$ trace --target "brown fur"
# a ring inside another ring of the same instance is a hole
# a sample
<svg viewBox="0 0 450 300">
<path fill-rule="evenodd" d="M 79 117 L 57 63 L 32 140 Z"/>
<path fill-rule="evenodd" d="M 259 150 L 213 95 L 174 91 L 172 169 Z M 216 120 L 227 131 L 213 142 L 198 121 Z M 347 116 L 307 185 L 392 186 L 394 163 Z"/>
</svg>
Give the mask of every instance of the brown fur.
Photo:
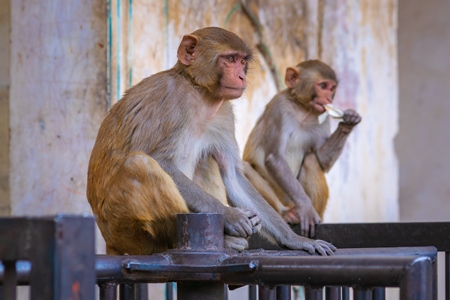
<svg viewBox="0 0 450 300">
<path fill-rule="evenodd" d="M 102 123 L 90 159 L 88 173 L 87 196 L 107 246 L 107 254 L 122 254 L 143 255 L 167 250 L 175 246 L 176 213 L 197 212 L 220 213 L 224 215 L 225 247 L 241 251 L 246 247 L 248 237 L 262 227 L 262 231 L 268 238 L 284 247 L 295 249 L 305 249 L 312 253 L 316 251 L 323 255 L 330 254 L 335 248 L 325 241 L 314 241 L 296 235 L 254 189 L 242 173 L 242 165 L 234 132 L 234 117 L 230 100 L 241 96 L 246 86 L 246 72 L 252 56 L 251 49 L 236 35 L 223 29 L 211 27 L 198 30 L 191 34 L 183 37 L 177 52 L 178 62 L 172 69 L 150 76 L 128 90 L 122 99 L 113 106 Z"/>
<path fill-rule="evenodd" d="M 360 122 L 360 117 L 354 110 L 346 110 L 343 121 L 331 136 L 328 118 L 323 124 L 319 124 L 317 118 L 324 110 L 323 105 L 332 102 L 337 86 L 337 81 L 335 73 L 329 66 L 318 60 L 311 60 L 300 63 L 295 67 L 287 68 L 285 81 L 287 88 L 279 93 L 269 102 L 250 135 L 244 150 L 243 158 L 253 170 L 246 170 L 246 176 L 262 196 L 290 223 L 300 223 L 303 233 L 314 235 L 314 225 L 320 222 L 326 207 L 329 194 L 325 174 L 332 166 L 340 154 L 348 134 L 354 126 Z"/>
</svg>

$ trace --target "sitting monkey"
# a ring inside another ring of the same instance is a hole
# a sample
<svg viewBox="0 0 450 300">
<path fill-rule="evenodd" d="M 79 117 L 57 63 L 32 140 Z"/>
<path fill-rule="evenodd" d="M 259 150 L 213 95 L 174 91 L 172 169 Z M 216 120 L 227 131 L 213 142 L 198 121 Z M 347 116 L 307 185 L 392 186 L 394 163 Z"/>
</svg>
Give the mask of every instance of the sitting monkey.
<svg viewBox="0 0 450 300">
<path fill-rule="evenodd" d="M 361 121 L 360 115 L 353 110 L 349 109 L 341 113 L 342 120 L 333 134 L 331 134 L 329 118 L 321 120 L 326 109 L 333 109 L 332 104 L 338 84 L 334 70 L 324 63 L 318 60 L 309 60 L 287 69 L 285 79 L 286 89 L 278 93 L 267 105 L 248 138 L 243 155 L 245 175 L 253 185 L 266 200 L 272 206 L 281 214 L 288 223 L 295 224 L 300 224 L 301 234 L 305 236 L 314 236 L 314 226 L 321 221 L 328 199 L 328 187 L 324 173 L 329 171 L 341 153 L 346 140 L 353 127 Z"/>
<path fill-rule="evenodd" d="M 248 246 L 247 238 L 258 230 L 269 239 L 282 247 L 292 249 L 304 249 L 312 253 L 316 251 L 323 255 L 331 255 L 336 247 L 320 239 L 315 241 L 295 234 L 276 212 L 257 192 L 244 176 L 234 129 L 234 116 L 230 100 L 240 98 L 246 87 L 246 73 L 252 58 L 252 50 L 237 35 L 220 28 L 211 27 L 201 29 L 183 37 L 177 52 L 178 61 L 172 69 L 150 76 L 128 90 L 120 101 L 113 106 L 102 123 L 91 155 L 88 171 L 87 198 L 97 219 L 98 226 L 106 242 L 107 253 L 111 255 L 144 255 L 165 251 L 176 246 L 176 213 L 221 213 L 224 217 L 225 247 L 239 251 Z"/>
</svg>

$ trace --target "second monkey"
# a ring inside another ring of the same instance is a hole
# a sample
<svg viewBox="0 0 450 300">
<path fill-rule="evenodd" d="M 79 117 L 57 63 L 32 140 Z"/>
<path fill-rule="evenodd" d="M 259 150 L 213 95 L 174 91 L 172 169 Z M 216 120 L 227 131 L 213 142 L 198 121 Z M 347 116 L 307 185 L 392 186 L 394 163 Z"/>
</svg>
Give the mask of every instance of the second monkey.
<svg viewBox="0 0 450 300">
<path fill-rule="evenodd" d="M 320 223 L 328 200 L 328 187 L 324 173 L 329 171 L 341 153 L 347 138 L 353 127 L 361 121 L 361 117 L 356 111 L 349 109 L 345 111 L 335 132 L 331 135 L 330 124 L 328 117 L 323 124 L 319 122 L 318 116 L 325 112 L 325 106 L 332 103 L 337 87 L 337 80 L 334 70 L 326 64 L 318 60 L 309 60 L 287 69 L 285 79 L 286 89 L 278 93 L 268 104 L 263 114 L 258 120 L 249 137 L 243 153 L 245 175 L 270 205 L 272 205 L 289 224 L 300 224 L 301 234 L 305 236 L 314 236 L 315 224 Z"/>
</svg>

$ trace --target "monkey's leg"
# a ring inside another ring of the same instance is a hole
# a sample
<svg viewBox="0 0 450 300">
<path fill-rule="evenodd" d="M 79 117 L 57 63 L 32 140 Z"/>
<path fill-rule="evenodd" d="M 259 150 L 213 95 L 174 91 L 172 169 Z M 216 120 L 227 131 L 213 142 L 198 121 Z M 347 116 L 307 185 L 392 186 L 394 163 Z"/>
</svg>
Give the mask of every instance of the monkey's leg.
<svg viewBox="0 0 450 300">
<path fill-rule="evenodd" d="M 327 203 L 329 195 L 328 185 L 327 184 L 325 174 L 320 165 L 315 153 L 308 153 L 304 158 L 300 173 L 298 177 L 299 180 L 306 193 L 310 198 L 314 207 L 321 218 L 323 218 L 323 214 L 325 210 Z"/>
<path fill-rule="evenodd" d="M 243 161 L 243 166 L 244 174 L 247 179 L 264 199 L 280 214 L 287 209 L 285 205 L 281 202 L 277 196 L 269 183 L 252 167 L 250 163 Z"/>
<path fill-rule="evenodd" d="M 223 203 L 224 205 L 228 205 L 226 190 L 221 177 L 219 167 L 216 161 L 213 157 L 209 156 L 199 161 L 197 165 L 194 176 L 193 181 L 205 191 Z"/>
<path fill-rule="evenodd" d="M 141 152 L 135 152 L 128 156 L 111 181 L 109 192 L 105 197 L 102 213 L 98 215 L 98 223 L 106 241 L 108 254 L 117 254 L 144 255 L 165 251 L 176 246 L 176 213 L 189 213 L 188 208 L 171 177 L 166 173 L 154 159 Z"/>
</svg>

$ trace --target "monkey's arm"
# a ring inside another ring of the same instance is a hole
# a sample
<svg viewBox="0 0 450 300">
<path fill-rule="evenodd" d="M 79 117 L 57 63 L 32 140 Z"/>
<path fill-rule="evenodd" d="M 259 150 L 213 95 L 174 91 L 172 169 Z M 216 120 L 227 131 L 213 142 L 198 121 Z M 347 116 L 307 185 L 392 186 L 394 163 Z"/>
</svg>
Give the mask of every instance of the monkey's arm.
<svg viewBox="0 0 450 300">
<path fill-rule="evenodd" d="M 292 249 L 302 249 L 307 251 L 312 254 L 317 251 L 320 255 L 332 255 L 336 248 L 330 243 L 320 240 L 314 240 L 297 235 L 287 224 L 281 217 L 257 192 L 244 176 L 240 170 L 236 169 L 235 173 L 225 177 L 224 182 L 227 187 L 232 186 L 232 188 L 229 192 L 230 202 L 234 205 L 240 207 L 250 208 L 258 212 L 261 219 L 262 228 L 261 233 L 270 240 L 285 248 Z"/>
<path fill-rule="evenodd" d="M 317 157 L 320 164 L 324 172 L 328 172 L 334 164 L 340 155 L 347 139 L 354 126 L 355 126 L 361 121 L 361 117 L 356 111 L 349 109 L 344 112 L 343 121 L 339 123 L 338 127 L 335 131 L 327 140 L 316 152 Z"/>
<path fill-rule="evenodd" d="M 224 215 L 225 231 L 229 235 L 246 238 L 254 232 L 254 226 L 248 217 L 253 213 L 236 208 L 225 206 L 217 199 L 205 192 L 192 181 L 188 178 L 172 163 L 160 160 L 158 162 L 164 171 L 170 175 L 176 184 L 181 195 L 186 202 L 190 211 L 194 212 L 219 213 Z"/>
<path fill-rule="evenodd" d="M 310 199 L 305 192 L 299 181 L 295 177 L 285 159 L 279 154 L 270 153 L 266 158 L 265 163 L 267 168 L 272 176 L 283 190 L 295 204 L 295 208 L 298 214 L 301 231 L 302 236 L 315 236 L 315 224 L 320 223 L 321 219 L 315 210 Z"/>
</svg>

